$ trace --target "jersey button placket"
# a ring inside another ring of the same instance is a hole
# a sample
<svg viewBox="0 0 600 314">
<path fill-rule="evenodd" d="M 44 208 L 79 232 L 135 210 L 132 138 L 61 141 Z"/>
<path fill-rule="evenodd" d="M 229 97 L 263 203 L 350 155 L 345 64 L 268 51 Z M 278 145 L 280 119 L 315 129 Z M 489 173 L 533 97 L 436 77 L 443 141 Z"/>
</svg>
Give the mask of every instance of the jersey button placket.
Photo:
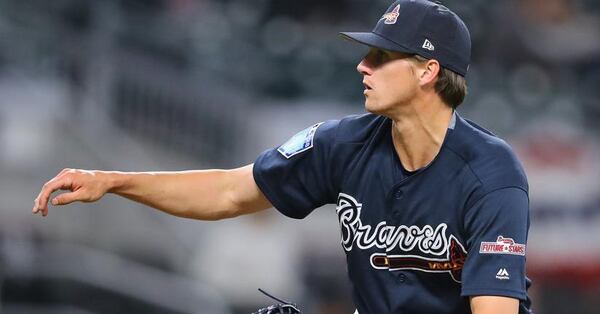
<svg viewBox="0 0 600 314">
<path fill-rule="evenodd" d="M 396 188 L 393 193 L 392 200 L 393 206 L 392 217 L 396 220 L 397 224 L 401 224 L 400 220 L 402 217 L 401 205 L 400 201 L 402 200 L 404 195 L 404 191 L 400 188 Z M 405 284 L 407 280 L 407 276 L 403 272 L 399 271 L 391 271 L 392 274 L 397 284 Z"/>
<path fill-rule="evenodd" d="M 401 218 L 401 212 L 399 204 L 397 202 L 401 200 L 403 197 L 404 192 L 400 189 L 397 189 L 393 194 L 394 202 L 397 204 L 394 204 L 392 214 L 393 218 L 397 220 Z"/>
<path fill-rule="evenodd" d="M 397 282 L 401 284 L 404 284 L 406 282 L 407 278 L 407 276 L 403 273 L 398 273 L 395 277 Z"/>
<path fill-rule="evenodd" d="M 394 194 L 394 197 L 397 201 L 398 200 L 402 199 L 404 193 L 403 192 L 401 189 L 397 189 Z"/>
</svg>

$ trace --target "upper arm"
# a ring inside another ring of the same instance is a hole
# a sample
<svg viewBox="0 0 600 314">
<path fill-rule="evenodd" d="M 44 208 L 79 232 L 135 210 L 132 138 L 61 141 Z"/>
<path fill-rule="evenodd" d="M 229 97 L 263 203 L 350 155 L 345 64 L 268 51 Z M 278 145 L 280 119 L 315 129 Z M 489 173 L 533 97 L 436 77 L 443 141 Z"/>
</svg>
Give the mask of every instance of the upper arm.
<svg viewBox="0 0 600 314">
<path fill-rule="evenodd" d="M 465 213 L 464 224 L 467 241 L 468 252 L 462 274 L 462 296 L 477 296 L 481 295 L 510 297 L 523 300 L 527 299 L 526 289 L 525 260 L 526 246 L 529 223 L 528 196 L 526 192 L 519 188 L 505 188 L 488 193 Z"/>
<path fill-rule="evenodd" d="M 254 164 L 254 178 L 256 183 L 275 208 L 288 217 L 297 218 L 304 218 L 313 210 L 325 204 L 335 202 L 337 193 L 332 174 L 331 158 L 339 121 L 328 121 L 323 123 L 318 123 L 296 134 L 285 143 L 277 148 L 268 150 L 259 155 Z"/>
<path fill-rule="evenodd" d="M 233 217 L 252 213 L 273 207 L 272 205 L 257 185 L 253 175 L 253 164 L 252 164 L 239 168 L 230 170 L 230 194 L 228 198 L 232 204 L 232 208 L 236 211 L 231 216 Z"/>
<path fill-rule="evenodd" d="M 471 310 L 473 314 L 518 314 L 519 300 L 514 298 L 497 296 L 475 296 L 470 298 L 470 302 Z"/>
</svg>

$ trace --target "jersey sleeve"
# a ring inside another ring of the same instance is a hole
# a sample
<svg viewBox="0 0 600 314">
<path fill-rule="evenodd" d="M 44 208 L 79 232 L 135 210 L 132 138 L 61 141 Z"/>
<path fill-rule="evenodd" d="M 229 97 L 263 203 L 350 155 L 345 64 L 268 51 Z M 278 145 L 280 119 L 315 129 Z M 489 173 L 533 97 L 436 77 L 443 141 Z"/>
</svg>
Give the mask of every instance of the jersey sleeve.
<svg viewBox="0 0 600 314">
<path fill-rule="evenodd" d="M 253 169 L 254 178 L 258 186 L 273 206 L 286 216 L 299 219 L 306 217 L 313 209 L 335 201 L 335 189 L 332 182 L 330 159 L 331 152 L 339 121 L 328 121 L 323 123 L 318 123 L 296 134 L 285 143 L 277 148 L 271 149 L 264 152 L 256 159 Z"/>
<path fill-rule="evenodd" d="M 529 223 L 529 199 L 526 190 L 514 187 L 510 187 L 496 190 L 485 195 L 479 200 L 465 213 L 464 224 L 467 240 L 468 252 L 462 274 L 462 296 L 490 295 L 511 297 L 523 300 L 527 298 L 526 292 L 525 257 Z"/>
</svg>

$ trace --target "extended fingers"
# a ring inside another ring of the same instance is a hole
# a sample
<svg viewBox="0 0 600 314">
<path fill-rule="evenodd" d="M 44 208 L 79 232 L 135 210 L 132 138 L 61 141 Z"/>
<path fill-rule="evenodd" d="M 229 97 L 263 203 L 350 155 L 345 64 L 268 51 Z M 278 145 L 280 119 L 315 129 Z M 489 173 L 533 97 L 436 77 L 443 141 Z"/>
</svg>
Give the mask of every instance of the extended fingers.
<svg viewBox="0 0 600 314">
<path fill-rule="evenodd" d="M 58 195 L 51 200 L 53 201 L 51 201 L 53 205 L 64 205 L 69 204 L 75 201 L 81 200 L 82 190 L 78 190 L 73 192 L 65 193 Z"/>
<path fill-rule="evenodd" d="M 34 201 L 34 205 L 33 212 L 36 213 L 41 212 L 43 216 L 46 216 L 48 212 L 48 203 L 50 195 L 55 191 L 61 189 L 70 189 L 72 181 L 69 177 L 63 174 L 67 172 L 63 172 L 43 185 L 43 187 L 38 196 Z"/>
</svg>

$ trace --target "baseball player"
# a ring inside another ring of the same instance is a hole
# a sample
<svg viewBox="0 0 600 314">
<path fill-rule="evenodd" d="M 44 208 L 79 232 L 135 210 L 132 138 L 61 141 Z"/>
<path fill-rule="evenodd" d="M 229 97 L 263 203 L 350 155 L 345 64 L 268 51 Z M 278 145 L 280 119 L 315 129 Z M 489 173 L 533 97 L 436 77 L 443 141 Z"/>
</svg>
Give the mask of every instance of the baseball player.
<svg viewBox="0 0 600 314">
<path fill-rule="evenodd" d="M 52 205 L 62 205 L 77 201 L 96 201 L 106 193 L 114 193 L 177 216 L 206 220 L 215 220 L 247 214 L 274 207 L 288 217 L 304 218 L 314 209 L 329 203 L 335 203 L 341 231 L 341 245 L 347 256 L 348 271 L 353 287 L 353 300 L 359 314 L 406 313 L 490 314 L 531 313 L 527 289 L 530 283 L 525 274 L 525 258 L 529 221 L 528 183 L 523 169 L 509 146 L 502 140 L 478 125 L 461 117 L 455 110 L 462 102 L 466 93 L 465 77 L 470 63 L 471 40 L 468 29 L 457 15 L 441 4 L 422 0 L 400 0 L 393 3 L 378 21 L 372 32 L 358 33 L 341 33 L 343 37 L 369 46 L 370 50 L 356 67 L 364 82 L 365 107 L 369 113 L 315 124 L 300 132 L 279 147 L 263 152 L 253 164 L 233 170 L 131 173 L 66 169 L 45 184 L 35 201 L 33 212 L 47 215 L 51 193 L 60 189 L 71 191 L 51 198 Z"/>
</svg>

